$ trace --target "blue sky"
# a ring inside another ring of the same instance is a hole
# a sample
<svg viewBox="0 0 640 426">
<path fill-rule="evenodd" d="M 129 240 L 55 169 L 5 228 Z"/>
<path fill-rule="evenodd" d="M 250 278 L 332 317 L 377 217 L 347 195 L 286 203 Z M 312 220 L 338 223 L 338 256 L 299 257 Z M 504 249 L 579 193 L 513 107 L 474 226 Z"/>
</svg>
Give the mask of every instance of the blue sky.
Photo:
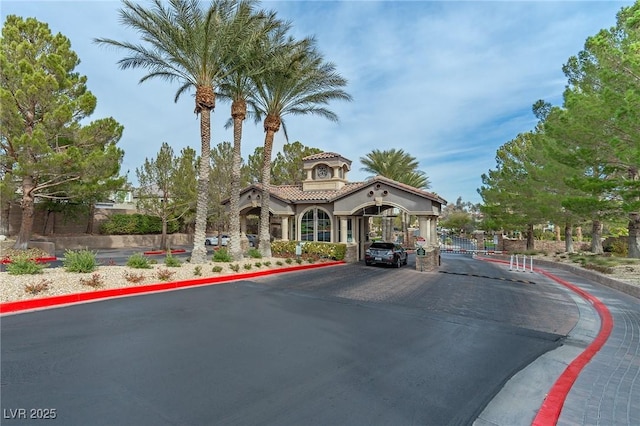
<svg viewBox="0 0 640 426">
<path fill-rule="evenodd" d="M 263 8 L 276 10 L 281 18 L 292 21 L 294 36 L 315 35 L 320 49 L 349 82 L 347 90 L 353 97 L 353 102 L 335 102 L 329 106 L 341 117 L 337 124 L 318 117 L 285 117 L 290 141 L 338 153 L 353 161 L 349 179 L 354 182 L 368 178 L 359 160 L 374 149 L 402 149 L 417 158 L 432 184 L 430 189 L 453 204 L 460 195 L 464 201 L 480 202 L 481 175 L 494 167 L 496 150 L 519 134 L 533 129 L 536 123 L 530 107 L 539 98 L 561 106 L 566 79 L 561 70 L 564 63 L 583 48 L 586 38 L 614 25 L 616 13 L 633 1 L 604 1 L 262 1 Z M 120 1 L 21 1 L 3 0 L 0 9 L 3 23 L 9 13 L 46 22 L 52 31 L 67 36 L 81 61 L 76 71 L 88 77 L 88 86 L 99 102 L 91 120 L 111 116 L 126 127 L 119 145 L 126 151 L 122 169 L 135 182 L 135 171 L 146 159 L 155 157 L 163 141 L 172 145 L 176 153 L 187 146 L 200 150 L 199 123 L 194 113 L 192 92 L 173 103 L 179 85 L 157 80 L 138 84 L 143 70 L 120 70 L 116 63 L 124 53 L 93 44 L 93 38 L 100 37 L 137 42 L 137 35 L 119 24 Z M 232 141 L 232 132 L 223 127 L 230 113 L 230 105 L 218 101 L 213 117 L 212 146 L 224 141 Z M 261 125 L 245 124 L 242 154 L 245 159 L 265 140 Z M 276 136 L 274 154 L 286 143 L 281 130 Z"/>
</svg>

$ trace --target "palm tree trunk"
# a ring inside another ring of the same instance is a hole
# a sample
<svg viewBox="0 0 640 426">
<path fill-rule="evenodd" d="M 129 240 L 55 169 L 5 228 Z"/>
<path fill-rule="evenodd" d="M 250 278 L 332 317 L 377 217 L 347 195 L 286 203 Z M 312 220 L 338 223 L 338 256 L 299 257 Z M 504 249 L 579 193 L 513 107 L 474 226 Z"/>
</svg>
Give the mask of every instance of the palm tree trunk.
<svg viewBox="0 0 640 426">
<path fill-rule="evenodd" d="M 211 108 L 202 108 L 200 112 L 201 152 L 197 186 L 197 196 L 194 241 L 194 245 L 191 255 L 191 262 L 195 264 L 201 264 L 206 263 L 207 250 L 205 246 L 206 231 L 208 204 L 208 193 L 210 162 L 211 116 Z"/>
<path fill-rule="evenodd" d="M 234 261 L 242 260 L 243 256 L 241 243 L 240 216 L 239 208 L 240 192 L 241 166 L 242 161 L 241 156 L 241 145 L 243 121 L 246 114 L 246 102 L 242 102 L 234 101 L 232 108 L 232 114 L 234 126 L 233 165 L 231 175 L 230 217 L 230 231 L 229 252 Z"/>
<path fill-rule="evenodd" d="M 262 170 L 262 189 L 259 233 L 259 251 L 263 257 L 267 258 L 272 257 L 270 239 L 270 216 L 269 212 L 270 194 L 270 184 L 271 158 L 275 133 L 272 129 L 267 129 L 265 135 L 264 152 Z"/>
</svg>

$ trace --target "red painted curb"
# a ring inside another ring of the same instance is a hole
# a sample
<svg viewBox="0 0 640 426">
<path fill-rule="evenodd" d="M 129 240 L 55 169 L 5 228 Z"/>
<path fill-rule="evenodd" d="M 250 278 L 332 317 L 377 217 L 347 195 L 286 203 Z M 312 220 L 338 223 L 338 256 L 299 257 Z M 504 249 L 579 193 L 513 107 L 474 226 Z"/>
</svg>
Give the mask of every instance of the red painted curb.
<svg viewBox="0 0 640 426">
<path fill-rule="evenodd" d="M 40 258 L 32 259 L 37 263 L 45 263 L 55 261 L 58 259 L 55 257 L 42 257 L 44 258 Z M 2 264 L 7 264 L 11 263 L 11 260 L 9 259 L 2 259 L 0 262 Z"/>
<path fill-rule="evenodd" d="M 600 330 L 590 345 L 570 363 L 551 388 L 532 422 L 532 426 L 543 426 L 556 425 L 560 415 L 567 396 L 582 370 L 599 351 L 608 339 L 613 328 L 613 318 L 608 308 L 599 299 L 580 288 L 540 268 L 533 269 L 571 290 L 593 305 L 599 315 L 601 322 Z M 508 264 L 509 262 L 499 259 L 477 258 L 485 261 Z"/>
<path fill-rule="evenodd" d="M 148 255 L 161 255 L 166 253 L 166 251 L 162 250 L 157 250 L 155 251 L 147 251 L 143 252 L 143 254 Z M 187 251 L 184 249 L 174 249 L 176 250 L 171 250 L 171 254 L 178 253 L 183 253 Z"/>
<path fill-rule="evenodd" d="M 345 264 L 344 260 L 303 265 L 274 269 L 223 276 L 202 278 L 172 282 L 161 283 L 121 288 L 101 290 L 64 295 L 0 303 L 0 314 L 13 313 L 29 310 L 53 307 L 90 301 L 162 291 L 167 291 L 184 288 L 212 284 L 217 284 L 275 274 Z"/>
<path fill-rule="evenodd" d="M 602 347 L 608 339 L 613 328 L 613 319 L 611 314 L 607 307 L 596 297 L 574 285 L 559 278 L 541 269 L 543 274 L 570 289 L 592 304 L 600 316 L 601 322 L 599 333 L 590 345 L 570 363 L 562 374 L 557 380 L 549 392 L 532 423 L 532 426 L 539 426 L 556 425 L 568 393 L 582 370 Z"/>
</svg>

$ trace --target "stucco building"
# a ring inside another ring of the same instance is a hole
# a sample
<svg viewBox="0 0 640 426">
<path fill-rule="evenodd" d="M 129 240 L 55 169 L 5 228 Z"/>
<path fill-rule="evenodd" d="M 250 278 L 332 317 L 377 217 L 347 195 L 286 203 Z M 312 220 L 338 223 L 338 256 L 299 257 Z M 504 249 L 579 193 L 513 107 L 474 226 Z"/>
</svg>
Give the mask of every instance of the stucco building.
<svg viewBox="0 0 640 426">
<path fill-rule="evenodd" d="M 369 217 L 383 216 L 390 209 L 397 209 L 417 218 L 419 235 L 425 239 L 428 246 L 438 247 L 436 227 L 441 210 L 446 201 L 435 194 L 379 176 L 362 182 L 349 182 L 347 177 L 351 167 L 351 161 L 334 152 L 324 152 L 303 158 L 303 167 L 306 177 L 301 184 L 272 186 L 270 192 L 270 234 L 284 240 L 340 242 L 354 248 L 355 260 L 361 260 L 369 243 Z M 242 189 L 240 196 L 241 233 L 246 233 L 246 216 L 259 215 L 262 189 L 258 183 Z"/>
</svg>

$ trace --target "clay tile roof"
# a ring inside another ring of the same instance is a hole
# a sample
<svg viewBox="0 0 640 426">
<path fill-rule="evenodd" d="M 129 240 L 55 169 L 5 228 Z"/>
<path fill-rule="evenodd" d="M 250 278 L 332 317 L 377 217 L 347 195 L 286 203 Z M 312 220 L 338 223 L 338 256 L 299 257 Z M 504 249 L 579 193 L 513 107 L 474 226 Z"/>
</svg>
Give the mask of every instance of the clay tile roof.
<svg viewBox="0 0 640 426">
<path fill-rule="evenodd" d="M 302 185 L 288 185 L 274 186 L 270 189 L 272 193 L 279 198 L 293 202 L 314 201 L 323 201 L 328 202 L 341 197 L 343 195 L 363 186 L 364 186 L 365 182 L 354 182 L 352 183 L 347 183 L 341 190 L 326 190 L 304 191 L 303 192 Z"/>
<path fill-rule="evenodd" d="M 381 175 L 377 175 L 373 180 L 383 181 L 394 185 L 398 187 L 422 196 L 425 196 L 432 199 L 437 201 L 445 205 L 448 204 L 446 200 L 434 193 L 418 188 L 413 187 L 409 185 L 387 178 Z"/>
<path fill-rule="evenodd" d="M 311 160 L 326 159 L 330 158 L 341 157 L 339 154 L 332 152 L 320 152 L 322 153 L 313 154 L 309 156 L 303 158 L 303 161 Z"/>
</svg>

